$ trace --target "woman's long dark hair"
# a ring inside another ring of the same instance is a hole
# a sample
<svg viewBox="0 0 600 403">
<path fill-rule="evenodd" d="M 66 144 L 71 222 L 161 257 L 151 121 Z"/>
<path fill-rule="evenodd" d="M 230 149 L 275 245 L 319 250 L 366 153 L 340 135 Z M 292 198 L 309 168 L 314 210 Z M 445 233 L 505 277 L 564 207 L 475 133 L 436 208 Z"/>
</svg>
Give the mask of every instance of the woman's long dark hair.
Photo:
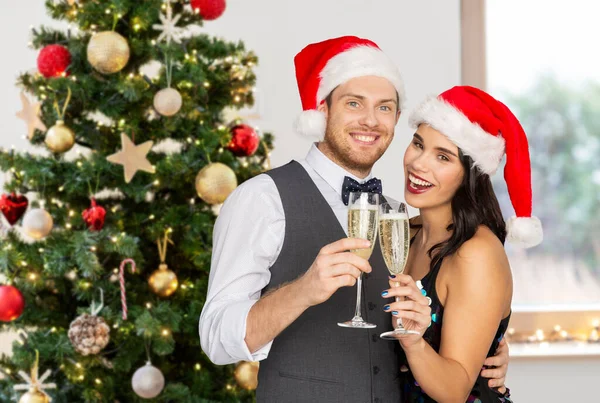
<svg viewBox="0 0 600 403">
<path fill-rule="evenodd" d="M 433 246 L 428 252 L 431 261 L 430 270 L 434 270 L 435 266 L 444 258 L 453 254 L 466 242 L 472 238 L 481 224 L 487 226 L 498 238 L 504 244 L 506 236 L 506 227 L 499 204 L 493 189 L 489 175 L 484 173 L 474 165 L 473 159 L 459 150 L 459 158 L 465 172 L 462 183 L 451 201 L 452 215 L 452 223 L 447 229 L 453 232 L 449 239 Z"/>
</svg>

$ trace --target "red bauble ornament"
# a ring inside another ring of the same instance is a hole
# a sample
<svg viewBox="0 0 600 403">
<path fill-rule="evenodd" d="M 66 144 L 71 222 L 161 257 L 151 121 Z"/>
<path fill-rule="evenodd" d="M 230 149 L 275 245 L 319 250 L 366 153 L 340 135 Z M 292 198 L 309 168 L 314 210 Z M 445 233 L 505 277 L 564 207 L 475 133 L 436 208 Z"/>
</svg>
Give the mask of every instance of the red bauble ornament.
<svg viewBox="0 0 600 403">
<path fill-rule="evenodd" d="M 90 230 L 95 231 L 99 231 L 103 228 L 105 219 L 106 211 L 102 206 L 97 205 L 96 200 L 92 198 L 91 201 L 91 207 L 87 209 L 82 212 L 82 216 L 85 222 L 88 226 Z"/>
<path fill-rule="evenodd" d="M 48 45 L 41 50 L 37 58 L 38 71 L 46 78 L 68 75 L 67 69 L 71 62 L 71 55 L 68 49 L 60 45 Z"/>
<path fill-rule="evenodd" d="M 226 6 L 225 0 L 191 0 L 191 5 L 192 9 L 199 11 L 204 20 L 214 20 L 218 18 L 222 15 L 225 10 Z"/>
<path fill-rule="evenodd" d="M 25 299 L 19 290 L 12 286 L 4 285 L 0 287 L 0 321 L 7 322 L 15 320 L 21 316 L 25 306 Z"/>
<path fill-rule="evenodd" d="M 17 196 L 14 192 L 9 195 L 3 194 L 0 198 L 0 210 L 6 218 L 10 225 L 14 225 L 23 215 L 27 209 L 28 205 L 28 200 L 25 196 L 21 195 Z"/>
<path fill-rule="evenodd" d="M 258 148 L 260 141 L 259 136 L 253 128 L 244 124 L 234 126 L 231 130 L 232 138 L 230 143 L 228 144 L 227 149 L 237 156 L 250 156 L 255 153 Z"/>
</svg>

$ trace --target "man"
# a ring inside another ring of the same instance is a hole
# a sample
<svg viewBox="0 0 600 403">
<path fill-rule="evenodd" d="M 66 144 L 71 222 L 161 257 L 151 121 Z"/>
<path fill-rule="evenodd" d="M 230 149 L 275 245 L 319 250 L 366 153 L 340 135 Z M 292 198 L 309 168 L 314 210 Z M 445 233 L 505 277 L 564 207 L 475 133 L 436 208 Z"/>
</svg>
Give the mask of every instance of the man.
<svg viewBox="0 0 600 403">
<path fill-rule="evenodd" d="M 383 154 L 392 140 L 404 99 L 404 86 L 398 69 L 372 41 L 353 37 L 341 37 L 307 46 L 295 57 L 296 73 L 304 111 L 297 125 L 299 132 L 324 136 L 324 140 L 312 147 L 304 161 L 291 163 L 245 182 L 227 200 L 215 225 L 212 263 L 207 300 L 200 319 L 200 335 L 203 350 L 215 364 L 226 364 L 244 360 L 261 361 L 257 398 L 259 402 L 399 402 L 401 393 L 398 380 L 402 369 L 398 365 L 398 343 L 381 340 L 378 334 L 391 328 L 391 316 L 383 311 L 382 290 L 389 288 L 386 268 L 377 243 L 369 262 L 347 251 L 368 246 L 364 240 L 347 238 L 347 191 L 381 191 L 380 182 L 371 176 L 371 167 Z M 360 273 L 365 273 L 363 285 L 363 318 L 378 326 L 374 329 L 346 329 L 336 325 L 352 316 L 356 295 L 354 285 Z M 495 364 L 501 367 L 496 381 L 503 382 L 508 359 L 506 352 Z M 427 305 L 427 299 L 418 302 Z"/>
</svg>

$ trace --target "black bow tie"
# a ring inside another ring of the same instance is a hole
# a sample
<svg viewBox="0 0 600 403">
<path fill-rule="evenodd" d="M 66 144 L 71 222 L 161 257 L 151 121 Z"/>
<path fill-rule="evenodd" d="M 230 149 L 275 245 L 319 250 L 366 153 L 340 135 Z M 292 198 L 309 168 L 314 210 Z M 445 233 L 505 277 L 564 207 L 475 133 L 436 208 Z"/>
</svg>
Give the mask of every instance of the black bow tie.
<svg viewBox="0 0 600 403">
<path fill-rule="evenodd" d="M 345 176 L 342 188 L 342 200 L 345 205 L 348 205 L 350 192 L 366 192 L 373 193 L 382 194 L 382 188 L 381 179 L 373 178 L 362 184 L 352 178 Z"/>
</svg>

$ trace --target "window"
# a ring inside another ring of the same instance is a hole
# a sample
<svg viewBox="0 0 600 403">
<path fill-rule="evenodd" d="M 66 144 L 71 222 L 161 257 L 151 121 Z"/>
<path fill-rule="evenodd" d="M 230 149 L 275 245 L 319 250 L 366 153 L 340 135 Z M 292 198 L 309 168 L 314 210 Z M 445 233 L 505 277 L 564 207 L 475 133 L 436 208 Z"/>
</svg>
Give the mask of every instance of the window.
<svg viewBox="0 0 600 403">
<path fill-rule="evenodd" d="M 518 310 L 538 309 L 542 310 L 584 308 L 600 303 L 600 52 L 595 51 L 600 33 L 597 17 L 600 13 L 600 3 L 586 0 L 556 1 L 528 0 L 462 0 L 463 32 L 463 83 L 482 87 L 509 106 L 522 123 L 529 138 L 531 157 L 534 214 L 542 220 L 545 238 L 543 244 L 530 250 L 523 250 L 506 245 L 514 277 L 513 306 Z M 501 168 L 494 178 L 494 186 L 506 218 L 513 214 Z M 478 41 L 472 38 L 486 38 Z"/>
</svg>

